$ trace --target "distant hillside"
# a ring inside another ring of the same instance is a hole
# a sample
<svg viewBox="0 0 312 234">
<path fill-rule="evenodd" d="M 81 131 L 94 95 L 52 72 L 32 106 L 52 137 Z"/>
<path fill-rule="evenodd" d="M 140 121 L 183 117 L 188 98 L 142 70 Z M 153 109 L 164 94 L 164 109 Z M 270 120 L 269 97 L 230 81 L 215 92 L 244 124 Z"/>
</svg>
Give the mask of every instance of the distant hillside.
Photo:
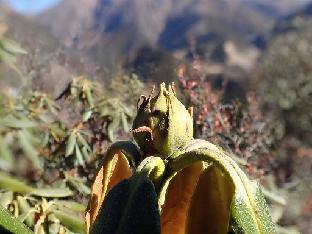
<svg viewBox="0 0 312 234">
<path fill-rule="evenodd" d="M 290 12 L 290 13 L 278 18 L 273 28 L 268 32 L 266 34 L 260 35 L 254 40 L 254 45 L 255 43 L 258 47 L 263 48 L 267 47 L 270 43 L 270 41 L 281 35 L 283 35 L 291 31 L 295 31 L 312 30 L 312 26 L 309 21 L 312 21 L 312 3 L 308 3 L 298 8 L 294 8 L 297 9 Z"/>
<path fill-rule="evenodd" d="M 32 18 L 18 14 L 0 4 L 0 22 L 7 26 L 6 36 L 18 42 L 28 53 L 27 55 L 19 56 L 17 66 L 21 74 L 19 74 L 6 66 L 0 63 L 0 88 L 13 87 L 19 89 L 25 87 L 31 87 L 35 90 L 42 90 L 50 92 L 56 96 L 64 89 L 67 84 L 75 75 L 90 74 L 94 74 L 96 68 L 88 58 L 84 55 L 68 48 L 63 50 L 59 39 L 54 36 L 46 27 L 38 23 L 38 21 Z"/>
<path fill-rule="evenodd" d="M 274 23 L 273 19 L 238 0 L 227 1 L 223 0 L 148 0 L 144 1 L 138 0 L 82 0 L 78 2 L 74 0 L 67 0 L 50 10 L 38 16 L 39 22 L 48 27 L 64 44 L 88 51 L 100 62 L 109 56 L 118 61 L 119 56 L 147 45 L 166 49 L 170 51 L 188 48 L 194 40 L 199 44 L 208 43 L 218 38 L 232 39 L 244 42 L 248 41 L 257 34 L 268 31 Z"/>
<path fill-rule="evenodd" d="M 249 6 L 257 11 L 262 12 L 262 14 L 278 19 L 297 11 L 298 10 L 303 7 L 310 2 L 312 1 L 310 0 L 274 0 L 276 1 L 268 0 L 241 0 L 242 3 Z"/>
<path fill-rule="evenodd" d="M 275 26 L 272 31 L 272 36 L 285 33 L 292 30 L 300 30 L 301 25 L 300 21 L 312 20 L 312 3 L 306 5 L 300 9 L 279 20 Z"/>
</svg>

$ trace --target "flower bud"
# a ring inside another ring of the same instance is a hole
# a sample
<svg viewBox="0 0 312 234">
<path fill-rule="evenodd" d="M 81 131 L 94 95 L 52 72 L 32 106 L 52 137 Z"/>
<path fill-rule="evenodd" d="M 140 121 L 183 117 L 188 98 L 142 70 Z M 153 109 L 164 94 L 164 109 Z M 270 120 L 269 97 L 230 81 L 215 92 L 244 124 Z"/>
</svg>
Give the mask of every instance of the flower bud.
<svg viewBox="0 0 312 234">
<path fill-rule="evenodd" d="M 141 149 L 146 154 L 159 154 L 163 158 L 167 158 L 176 150 L 180 147 L 187 144 L 193 137 L 193 119 L 190 113 L 181 102 L 177 99 L 173 84 L 171 84 L 167 90 L 164 83 L 161 83 L 158 95 L 152 98 L 153 90 L 149 97 L 141 96 L 142 102 L 138 108 L 138 112 L 133 124 L 132 132 L 135 140 Z"/>
</svg>

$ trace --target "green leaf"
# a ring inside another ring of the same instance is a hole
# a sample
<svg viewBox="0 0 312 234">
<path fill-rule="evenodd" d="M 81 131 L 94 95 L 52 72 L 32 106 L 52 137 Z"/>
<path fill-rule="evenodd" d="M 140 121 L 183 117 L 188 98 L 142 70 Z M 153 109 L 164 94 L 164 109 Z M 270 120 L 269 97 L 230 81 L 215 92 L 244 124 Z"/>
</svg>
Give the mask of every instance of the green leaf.
<svg viewBox="0 0 312 234">
<path fill-rule="evenodd" d="M 5 142 L 5 141 L 1 135 L 0 136 L 0 169 L 5 170 L 12 170 L 13 168 L 13 156 L 9 148 Z"/>
<path fill-rule="evenodd" d="M 84 204 L 75 202 L 74 201 L 56 200 L 54 202 L 57 206 L 57 207 L 61 209 L 61 207 L 65 207 L 73 211 L 82 212 L 84 212 L 86 210 L 86 206 Z"/>
<path fill-rule="evenodd" d="M 85 233 L 85 224 L 84 220 L 80 217 L 77 216 L 72 213 L 67 213 L 63 211 L 58 210 L 54 210 L 53 213 L 60 221 L 61 223 L 71 231 L 77 233 L 81 233 L 81 234 Z"/>
<path fill-rule="evenodd" d="M 31 143 L 31 139 L 28 138 L 27 135 L 24 130 L 20 130 L 17 132 L 17 136 L 19 140 L 20 145 L 23 150 L 28 157 L 36 168 L 38 169 L 42 169 L 42 164 L 37 151 Z"/>
<path fill-rule="evenodd" d="M 15 218 L 5 209 L 0 205 L 0 231 L 1 233 L 5 231 L 6 231 L 17 234 L 21 234 L 21 233 L 25 234 L 29 234 L 33 233 L 26 225 L 19 221 Z"/>
<path fill-rule="evenodd" d="M 91 93 L 90 86 L 88 86 L 85 91 L 85 94 L 88 102 L 91 108 L 92 107 L 94 106 L 94 101 Z"/>
<path fill-rule="evenodd" d="M 120 115 L 121 115 L 121 119 L 122 127 L 125 132 L 129 131 L 129 127 L 126 116 L 124 112 L 121 112 Z"/>
<path fill-rule="evenodd" d="M 76 144 L 75 147 L 75 154 L 78 161 L 78 164 L 84 167 L 85 167 L 85 164 L 83 156 L 79 148 L 78 144 Z"/>
<path fill-rule="evenodd" d="M 19 209 L 19 212 L 22 214 L 17 218 L 22 222 L 24 222 L 30 227 L 34 225 L 34 215 L 35 209 L 30 207 L 29 203 L 27 201 L 24 197 L 20 196 L 17 196 L 17 201 Z"/>
<path fill-rule="evenodd" d="M 12 40 L 7 38 L 4 38 L 2 37 L 0 42 L 2 47 L 3 48 L 7 51 L 13 54 L 27 54 L 27 51 L 22 48 L 19 44 Z"/>
<path fill-rule="evenodd" d="M 81 178 L 70 177 L 67 181 L 68 181 L 69 185 L 70 185 L 75 189 L 81 193 L 87 195 L 89 195 L 91 193 L 91 189 L 85 185 Z"/>
<path fill-rule="evenodd" d="M 156 193 L 152 182 L 146 178 L 144 174 L 136 174 L 130 178 L 122 181 L 114 187 L 107 195 L 100 210 L 99 214 L 91 228 L 90 234 L 103 233 L 141 233 L 160 234 L 160 220 Z"/>
<path fill-rule="evenodd" d="M 13 198 L 13 192 L 9 191 L 9 192 L 0 193 L 0 205 L 4 207 L 5 208 L 7 208 L 10 203 L 12 202 Z"/>
<path fill-rule="evenodd" d="M 30 186 L 18 179 L 8 175 L 0 172 L 0 188 L 2 188 L 6 190 L 19 193 L 26 194 L 26 193 L 31 194 L 38 196 L 45 197 L 56 197 L 54 198 L 63 197 L 68 197 L 73 195 L 73 193 L 70 189 L 66 188 L 35 188 Z"/>
<path fill-rule="evenodd" d="M 90 110 L 88 110 L 84 113 L 82 117 L 82 121 L 84 122 L 88 121 L 91 117 L 93 113 L 93 111 L 89 109 Z"/>
<path fill-rule="evenodd" d="M 78 132 L 77 133 L 77 139 L 78 143 L 85 147 L 87 150 L 91 152 L 92 151 L 91 148 L 87 142 L 82 135 Z"/>
<path fill-rule="evenodd" d="M 37 196 L 43 197 L 60 198 L 73 196 L 73 192 L 68 188 L 34 188 L 30 193 Z"/>
<path fill-rule="evenodd" d="M 110 141 L 113 141 L 114 139 L 114 132 L 117 128 L 119 126 L 120 120 L 119 116 L 117 115 L 113 115 L 115 116 L 110 116 L 112 117 L 112 121 L 108 124 L 107 130 L 107 134 Z"/>
<path fill-rule="evenodd" d="M 36 123 L 24 117 L 22 117 L 18 119 L 12 115 L 9 115 L 4 118 L 0 120 L 0 125 L 1 125 L 12 128 L 29 128 L 36 127 L 37 125 Z"/>
<path fill-rule="evenodd" d="M 1 48 L 0 49 L 0 61 L 2 61 L 8 66 L 18 72 L 18 70 L 16 66 L 16 56 L 11 54 L 12 53 L 9 53 Z"/>
<path fill-rule="evenodd" d="M 274 226 L 271 219 L 269 210 L 260 186 L 257 182 L 253 181 L 251 184 L 251 194 L 249 194 L 250 198 L 254 200 L 254 208 L 249 207 L 249 203 L 243 200 L 240 193 L 236 193 L 234 198 L 232 202 L 231 213 L 232 213 L 232 217 L 235 221 L 236 225 L 246 233 L 270 233 L 275 233 Z M 252 216 L 256 216 L 258 223 L 258 227 L 253 226 Z"/>
<path fill-rule="evenodd" d="M 18 179 L 8 175 L 0 172 L 0 188 L 2 188 L 9 191 L 21 193 L 29 193 L 33 191 L 33 188 L 25 183 Z"/>
<path fill-rule="evenodd" d="M 231 205 L 231 217 L 237 227 L 247 234 L 260 234 L 275 233 L 275 229 L 266 203 L 264 199 L 263 195 L 259 186 L 249 180 L 245 173 L 238 166 L 223 150 L 209 142 L 201 140 L 193 140 L 183 149 L 173 154 L 168 163 L 170 170 L 174 171 L 178 171 L 191 164 L 198 161 L 203 161 L 211 163 L 224 173 L 224 175 L 235 185 L 235 193 Z"/>
<path fill-rule="evenodd" d="M 68 141 L 66 145 L 66 150 L 65 155 L 66 157 L 73 154 L 75 148 L 76 142 L 76 133 L 73 131 L 70 135 L 68 139 Z"/>
</svg>

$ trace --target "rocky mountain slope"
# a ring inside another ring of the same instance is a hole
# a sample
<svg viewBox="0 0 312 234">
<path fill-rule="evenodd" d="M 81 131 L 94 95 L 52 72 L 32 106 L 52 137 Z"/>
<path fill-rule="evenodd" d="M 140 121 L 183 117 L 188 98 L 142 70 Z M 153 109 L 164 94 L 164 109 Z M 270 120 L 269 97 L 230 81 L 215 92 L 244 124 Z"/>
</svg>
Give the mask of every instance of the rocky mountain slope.
<svg viewBox="0 0 312 234">
<path fill-rule="evenodd" d="M 230 1 L 222 0 L 148 0 L 144 1 L 138 0 L 83 0 L 78 2 L 74 0 L 65 0 L 55 7 L 37 17 L 41 23 L 49 28 L 64 44 L 89 51 L 101 60 L 104 54 L 118 57 L 119 54 L 131 51 L 145 45 L 154 46 L 168 50 L 175 50 L 190 47 L 194 40 L 198 43 L 205 43 L 222 38 L 226 38 L 235 39 L 239 41 L 247 41 L 255 35 L 266 31 L 270 29 L 274 22 L 273 18 L 251 7 L 247 4 L 242 4 L 242 0 L 234 0 Z"/>
</svg>

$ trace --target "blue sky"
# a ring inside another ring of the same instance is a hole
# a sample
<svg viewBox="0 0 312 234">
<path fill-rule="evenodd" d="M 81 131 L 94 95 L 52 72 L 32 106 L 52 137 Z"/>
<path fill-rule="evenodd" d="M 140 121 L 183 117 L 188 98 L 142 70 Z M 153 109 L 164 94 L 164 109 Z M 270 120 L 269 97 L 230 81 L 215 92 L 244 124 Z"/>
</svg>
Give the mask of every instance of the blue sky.
<svg viewBox="0 0 312 234">
<path fill-rule="evenodd" d="M 8 4 L 8 5 L 17 11 L 22 13 L 29 14 L 33 14 L 38 13 L 51 7 L 61 1 L 62 0 L 4 0 L 2 1 Z"/>
</svg>

